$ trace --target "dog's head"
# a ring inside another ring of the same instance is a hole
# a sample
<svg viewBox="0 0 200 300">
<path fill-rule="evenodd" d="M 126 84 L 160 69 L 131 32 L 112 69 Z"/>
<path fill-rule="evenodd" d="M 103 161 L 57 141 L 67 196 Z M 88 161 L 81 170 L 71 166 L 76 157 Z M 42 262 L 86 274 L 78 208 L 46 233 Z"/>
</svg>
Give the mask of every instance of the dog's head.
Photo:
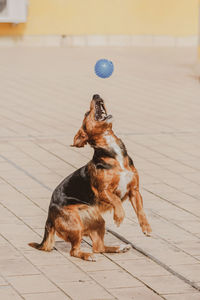
<svg viewBox="0 0 200 300">
<path fill-rule="evenodd" d="M 88 143 L 92 145 L 96 143 L 98 139 L 101 139 L 101 136 L 107 131 L 112 129 L 112 116 L 107 114 L 107 112 L 103 99 L 98 95 L 94 95 L 92 100 L 90 104 L 90 109 L 89 111 L 85 113 L 84 119 L 81 127 L 78 131 L 74 138 L 74 142 L 72 146 L 77 147 L 83 147 Z"/>
</svg>

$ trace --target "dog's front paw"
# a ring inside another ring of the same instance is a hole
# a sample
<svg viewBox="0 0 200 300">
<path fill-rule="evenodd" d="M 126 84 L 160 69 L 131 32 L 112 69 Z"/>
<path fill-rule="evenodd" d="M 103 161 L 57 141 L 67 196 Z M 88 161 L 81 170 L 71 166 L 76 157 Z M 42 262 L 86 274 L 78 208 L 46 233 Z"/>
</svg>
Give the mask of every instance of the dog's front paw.
<svg viewBox="0 0 200 300">
<path fill-rule="evenodd" d="M 151 235 L 152 230 L 150 225 L 147 223 L 146 224 L 142 224 L 141 228 L 142 226 L 142 230 L 145 236 L 146 235 L 148 237 L 152 236 Z"/>
<path fill-rule="evenodd" d="M 116 225 L 119 226 L 122 222 L 125 216 L 125 213 L 122 207 L 121 209 L 115 210 L 114 214 L 114 218 L 113 216 Z"/>
</svg>

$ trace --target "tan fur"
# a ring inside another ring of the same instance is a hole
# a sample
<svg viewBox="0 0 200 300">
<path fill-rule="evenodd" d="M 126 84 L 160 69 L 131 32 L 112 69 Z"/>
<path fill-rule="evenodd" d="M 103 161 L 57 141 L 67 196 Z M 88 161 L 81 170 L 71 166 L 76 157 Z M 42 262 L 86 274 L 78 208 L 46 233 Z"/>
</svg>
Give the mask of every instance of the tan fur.
<svg viewBox="0 0 200 300">
<path fill-rule="evenodd" d="M 104 245 L 105 222 L 101 214 L 109 210 L 114 210 L 113 218 L 119 227 L 124 218 L 125 214 L 122 203 L 125 199 L 129 199 L 136 213 L 143 232 L 149 236 L 151 229 L 144 212 L 142 196 L 139 192 L 139 176 L 135 167 L 130 164 L 127 154 L 123 154 L 122 148 L 122 141 L 116 137 L 112 129 L 112 123 L 103 120 L 99 121 L 95 120 L 95 101 L 91 100 L 90 111 L 86 113 L 81 127 L 78 131 L 74 138 L 73 147 L 82 147 L 88 143 L 97 147 L 105 149 L 114 149 L 116 156 L 110 157 L 103 157 L 101 158 L 104 163 L 113 166 L 109 169 L 101 168 L 97 168 L 92 161 L 87 165 L 91 183 L 91 188 L 94 193 L 97 205 L 93 206 L 82 204 L 71 205 L 52 208 L 49 213 L 45 228 L 45 232 L 43 240 L 41 244 L 31 243 L 29 245 L 40 250 L 49 251 L 54 247 L 54 236 L 55 232 L 62 239 L 71 243 L 70 255 L 87 260 L 94 260 L 92 253 L 82 252 L 80 249 L 81 241 L 83 236 L 89 236 L 93 244 L 93 252 L 97 253 L 108 252 L 118 253 L 128 251 L 130 247 L 122 246 L 114 246 L 110 247 Z"/>
<path fill-rule="evenodd" d="M 109 170 L 96 169 L 92 163 L 89 165 L 90 171 L 92 189 L 98 200 L 100 211 L 103 212 L 113 209 L 114 213 L 113 217 L 117 225 L 120 225 L 124 218 L 125 214 L 121 203 L 128 197 L 136 213 L 143 232 L 149 236 L 151 229 L 143 209 L 143 202 L 141 194 L 139 192 L 139 176 L 136 168 L 129 164 L 128 156 L 123 156 L 120 152 L 120 147 L 121 141 L 114 133 L 112 129 L 112 123 L 108 122 L 95 121 L 95 101 L 92 99 L 90 106 L 90 110 L 84 118 L 82 125 L 74 139 L 74 146 L 79 147 L 80 139 L 81 137 L 78 133 L 84 131 L 88 138 L 88 142 L 91 138 L 94 144 L 99 147 L 109 149 L 113 147 L 117 154 L 118 154 L 116 159 L 106 157 L 102 159 L 104 162 L 113 166 L 113 168 Z M 121 186 L 126 189 L 125 192 L 119 189 Z M 124 180 L 128 180 L 126 185 Z M 132 176 L 127 175 L 132 173 Z"/>
</svg>

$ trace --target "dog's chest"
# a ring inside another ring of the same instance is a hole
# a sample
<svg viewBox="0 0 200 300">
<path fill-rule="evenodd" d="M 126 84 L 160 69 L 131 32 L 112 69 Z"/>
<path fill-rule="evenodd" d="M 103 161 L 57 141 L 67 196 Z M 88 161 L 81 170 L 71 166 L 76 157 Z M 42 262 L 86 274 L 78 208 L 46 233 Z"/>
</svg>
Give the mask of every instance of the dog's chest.
<svg viewBox="0 0 200 300">
<path fill-rule="evenodd" d="M 128 184 L 132 181 L 133 177 L 133 173 L 131 171 L 125 170 L 120 172 L 120 179 L 118 185 L 117 191 L 119 191 L 121 196 L 121 198 L 123 198 L 127 192 L 128 190 Z"/>
<path fill-rule="evenodd" d="M 118 161 L 121 168 L 120 172 L 119 170 L 119 175 L 120 177 L 117 189 L 117 192 L 121 192 L 120 193 L 121 198 L 123 198 L 127 192 L 128 185 L 133 179 L 133 175 L 134 175 L 132 171 L 125 168 L 124 163 L 124 158 L 121 150 L 119 146 L 116 142 L 114 138 L 111 136 L 107 136 L 106 139 L 110 147 L 112 147 L 116 154 L 116 160 Z"/>
</svg>

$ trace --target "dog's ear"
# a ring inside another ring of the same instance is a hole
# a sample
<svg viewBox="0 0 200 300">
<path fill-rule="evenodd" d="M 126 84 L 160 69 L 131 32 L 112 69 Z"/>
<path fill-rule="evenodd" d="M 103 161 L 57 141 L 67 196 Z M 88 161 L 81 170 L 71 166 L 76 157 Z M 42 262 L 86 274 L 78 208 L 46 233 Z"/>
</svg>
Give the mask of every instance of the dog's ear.
<svg viewBox="0 0 200 300">
<path fill-rule="evenodd" d="M 75 136 L 74 139 L 73 145 L 70 146 L 75 147 L 83 147 L 87 144 L 88 140 L 88 136 L 86 132 L 84 131 L 82 127 L 81 127 Z"/>
</svg>

